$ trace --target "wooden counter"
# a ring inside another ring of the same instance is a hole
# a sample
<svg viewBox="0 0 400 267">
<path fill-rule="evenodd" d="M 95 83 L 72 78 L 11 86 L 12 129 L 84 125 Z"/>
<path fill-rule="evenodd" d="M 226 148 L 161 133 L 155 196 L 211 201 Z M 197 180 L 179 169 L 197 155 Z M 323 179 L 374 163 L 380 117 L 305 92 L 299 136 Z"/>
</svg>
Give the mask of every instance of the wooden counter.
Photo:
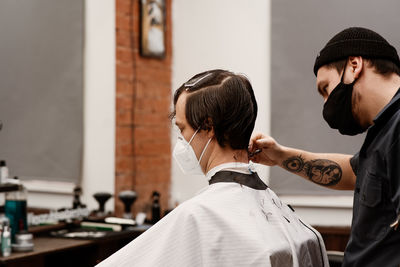
<svg viewBox="0 0 400 267">
<path fill-rule="evenodd" d="M 67 266 L 71 267 L 86 266 L 93 266 L 103 260 L 141 234 L 145 231 L 139 227 L 138 229 L 118 232 L 110 232 L 110 234 L 104 237 L 88 240 L 64 238 L 59 238 L 46 236 L 34 237 L 34 251 L 28 252 L 14 252 L 8 257 L 0 257 L 0 266 L 15 267 L 22 267 L 26 266 L 33 267 L 40 267 L 55 266 L 60 267 Z"/>
</svg>

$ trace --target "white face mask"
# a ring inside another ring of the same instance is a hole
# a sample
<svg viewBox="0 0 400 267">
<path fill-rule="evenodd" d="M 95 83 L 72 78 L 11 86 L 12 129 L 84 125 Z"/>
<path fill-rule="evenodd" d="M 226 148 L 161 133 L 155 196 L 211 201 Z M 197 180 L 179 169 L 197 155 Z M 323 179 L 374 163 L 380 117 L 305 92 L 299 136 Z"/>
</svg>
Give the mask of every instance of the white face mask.
<svg viewBox="0 0 400 267">
<path fill-rule="evenodd" d="M 184 174 L 203 175 L 204 174 L 200 166 L 200 162 L 212 138 L 209 139 L 200 156 L 198 161 L 194 150 L 190 144 L 192 140 L 193 140 L 199 129 L 197 129 L 191 138 L 188 143 L 182 135 L 178 136 L 176 144 L 173 151 L 173 156 Z"/>
</svg>

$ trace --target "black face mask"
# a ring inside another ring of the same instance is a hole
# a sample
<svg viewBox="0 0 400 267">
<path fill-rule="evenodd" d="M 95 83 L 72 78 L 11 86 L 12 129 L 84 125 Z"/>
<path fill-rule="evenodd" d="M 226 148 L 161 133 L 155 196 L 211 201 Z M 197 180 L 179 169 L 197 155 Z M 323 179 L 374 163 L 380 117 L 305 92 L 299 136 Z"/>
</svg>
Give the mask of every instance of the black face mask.
<svg viewBox="0 0 400 267">
<path fill-rule="evenodd" d="M 356 135 L 361 133 L 365 131 L 359 124 L 355 119 L 352 112 L 352 98 L 353 86 L 356 80 L 355 80 L 350 84 L 344 84 L 343 81 L 344 70 L 343 72 L 340 83 L 334 88 L 324 105 L 323 112 L 323 116 L 325 120 L 329 125 L 332 129 L 338 129 L 341 134 L 346 135 Z"/>
</svg>

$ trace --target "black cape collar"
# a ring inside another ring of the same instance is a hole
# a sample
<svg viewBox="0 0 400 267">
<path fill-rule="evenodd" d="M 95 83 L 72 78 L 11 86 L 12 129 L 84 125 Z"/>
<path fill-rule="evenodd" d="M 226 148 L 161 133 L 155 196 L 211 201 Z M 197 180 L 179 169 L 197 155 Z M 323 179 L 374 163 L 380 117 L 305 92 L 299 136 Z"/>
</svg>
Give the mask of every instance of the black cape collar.
<svg viewBox="0 0 400 267">
<path fill-rule="evenodd" d="M 268 188 L 268 187 L 259 177 L 256 173 L 249 174 L 245 174 L 237 172 L 229 171 L 220 171 L 210 178 L 209 183 L 210 185 L 215 183 L 226 182 L 232 182 L 249 187 L 256 190 L 264 190 Z"/>
</svg>

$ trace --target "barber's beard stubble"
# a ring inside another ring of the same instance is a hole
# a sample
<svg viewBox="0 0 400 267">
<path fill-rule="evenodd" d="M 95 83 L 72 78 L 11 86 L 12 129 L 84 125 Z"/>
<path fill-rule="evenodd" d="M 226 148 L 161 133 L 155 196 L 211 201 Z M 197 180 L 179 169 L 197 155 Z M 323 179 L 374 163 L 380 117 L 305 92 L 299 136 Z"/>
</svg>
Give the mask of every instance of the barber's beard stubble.
<svg viewBox="0 0 400 267">
<path fill-rule="evenodd" d="M 361 99 L 361 95 L 355 90 L 353 90 L 352 95 L 352 112 L 355 120 L 361 125 L 360 116 L 359 117 L 360 112 L 360 108 L 359 104 Z"/>
</svg>

